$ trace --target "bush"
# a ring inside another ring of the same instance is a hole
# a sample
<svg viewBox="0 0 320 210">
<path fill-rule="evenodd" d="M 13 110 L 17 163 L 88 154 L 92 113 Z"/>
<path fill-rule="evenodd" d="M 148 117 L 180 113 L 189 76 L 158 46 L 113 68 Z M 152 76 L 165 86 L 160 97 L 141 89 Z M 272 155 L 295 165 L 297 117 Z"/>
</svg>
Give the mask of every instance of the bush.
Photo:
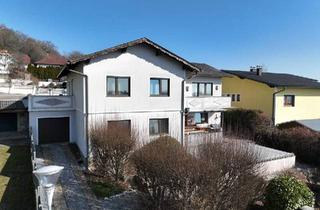
<svg viewBox="0 0 320 210">
<path fill-rule="evenodd" d="M 262 129 L 256 132 L 255 141 L 259 144 L 269 147 L 286 151 L 291 152 L 295 154 L 298 160 L 310 164 L 316 165 L 320 164 L 320 138 L 318 134 L 306 128 L 302 127 L 295 127 L 297 128 L 283 129 L 279 129 L 275 128 L 271 129 Z"/>
<path fill-rule="evenodd" d="M 247 143 L 238 142 L 222 143 L 211 143 L 209 142 L 199 147 L 199 159 L 202 165 L 200 169 L 201 178 L 199 180 L 198 196 L 201 200 L 201 204 L 200 209 L 212 209 L 216 210 L 225 209 L 246 209 L 252 200 L 260 196 L 263 192 L 264 180 L 257 175 L 259 170 L 257 156 L 249 146 Z"/>
<path fill-rule="evenodd" d="M 274 209 L 281 210 L 293 210 L 297 209 L 306 205 L 309 206 L 314 206 L 314 199 L 313 194 L 308 187 L 301 182 L 294 178 L 289 176 L 283 175 L 285 176 L 280 176 L 270 181 L 266 189 L 266 205 L 267 209 L 274 210 Z"/>
<path fill-rule="evenodd" d="M 255 110 L 239 109 L 232 109 L 234 110 L 229 110 L 225 112 L 224 113 L 224 132 L 228 135 L 235 136 L 252 139 L 254 136 L 257 130 L 264 128 L 270 128 L 273 124 L 271 119 L 264 114 L 263 112 Z"/>
<path fill-rule="evenodd" d="M 151 142 L 143 147 L 132 155 L 131 159 L 136 169 L 136 173 L 137 173 L 135 181 L 136 187 L 141 191 L 149 195 L 152 202 L 152 209 L 179 209 L 190 205 L 190 199 L 195 187 L 194 172 L 193 167 L 197 167 L 191 155 L 187 154 L 178 141 L 170 137 L 164 136 Z"/>
<path fill-rule="evenodd" d="M 91 152 L 93 160 L 92 165 L 95 173 L 104 176 L 108 176 L 112 178 L 116 181 L 123 180 L 124 178 L 125 168 L 128 162 L 129 156 L 132 152 L 135 146 L 136 142 L 135 135 L 130 132 L 124 128 L 120 126 L 108 126 L 107 123 L 100 122 L 95 124 L 90 128 L 90 132 Z"/>
<path fill-rule="evenodd" d="M 58 75 L 61 70 L 61 68 L 59 67 L 37 67 L 31 64 L 29 65 L 28 66 L 27 71 L 34 77 L 35 77 L 41 80 L 56 79 Z"/>
<path fill-rule="evenodd" d="M 185 151 L 178 141 L 170 137 L 161 137 L 146 145 L 132 155 L 131 159 L 136 168 L 136 176 L 135 181 L 137 189 L 149 195 L 153 205 L 151 208 L 156 209 L 211 209 L 215 210 L 226 209 L 245 209 L 252 199 L 258 196 L 263 184 L 262 179 L 257 176 L 257 163 L 256 156 L 244 145 L 240 144 L 233 144 L 207 143 L 199 147 L 197 153 L 193 156 Z"/>
</svg>

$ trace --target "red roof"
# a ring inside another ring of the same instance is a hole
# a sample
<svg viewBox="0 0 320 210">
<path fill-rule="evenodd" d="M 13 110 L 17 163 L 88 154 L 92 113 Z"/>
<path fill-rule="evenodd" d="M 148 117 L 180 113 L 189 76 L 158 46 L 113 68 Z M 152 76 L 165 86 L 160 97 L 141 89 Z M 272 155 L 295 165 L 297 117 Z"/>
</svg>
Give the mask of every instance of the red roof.
<svg viewBox="0 0 320 210">
<path fill-rule="evenodd" d="M 14 56 L 17 61 L 25 65 L 26 65 L 30 64 L 31 60 L 31 58 L 26 54 L 15 54 Z"/>
<path fill-rule="evenodd" d="M 43 58 L 38 61 L 35 62 L 35 64 L 54 65 L 65 65 L 67 62 L 66 58 L 63 57 L 59 55 L 52 54 L 48 54 L 47 56 Z"/>
</svg>

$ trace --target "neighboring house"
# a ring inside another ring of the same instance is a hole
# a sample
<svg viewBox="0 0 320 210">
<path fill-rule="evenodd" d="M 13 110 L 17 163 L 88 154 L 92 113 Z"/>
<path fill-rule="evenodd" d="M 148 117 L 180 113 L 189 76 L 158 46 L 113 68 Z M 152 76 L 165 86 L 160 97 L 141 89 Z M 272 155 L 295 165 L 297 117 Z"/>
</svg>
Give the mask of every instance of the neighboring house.
<svg viewBox="0 0 320 210">
<path fill-rule="evenodd" d="M 28 65 L 31 63 L 31 58 L 26 54 L 16 54 L 18 55 L 14 55 L 14 56 L 16 59 L 21 69 L 26 70 L 27 70 Z"/>
<path fill-rule="evenodd" d="M 8 80 L 6 79 L 9 79 L 10 70 L 9 67 L 14 61 L 14 59 L 12 55 L 6 50 L 0 50 L 0 82 L 4 82 Z"/>
<path fill-rule="evenodd" d="M 186 133 L 200 132 L 205 131 L 213 131 L 220 132 L 222 128 L 221 127 L 221 119 L 222 117 L 221 112 L 228 108 L 230 108 L 231 104 L 231 97 L 222 97 L 222 77 L 230 77 L 231 75 L 220 71 L 212 66 L 206 64 L 196 63 L 192 63 L 202 71 L 195 75 L 189 74 L 187 76 L 185 88 L 185 106 L 186 110 L 185 125 L 185 129 Z"/>
<path fill-rule="evenodd" d="M 28 122 L 27 101 L 27 97 L 20 95 L 8 94 L 0 93 L 0 133 L 5 132 L 24 132 L 28 131 Z"/>
<path fill-rule="evenodd" d="M 88 132 L 95 123 L 105 123 L 112 125 L 120 125 L 135 132 L 139 135 L 139 139 L 146 142 L 160 135 L 170 135 L 183 143 L 185 132 L 185 122 L 195 128 L 199 123 L 198 130 L 207 132 L 209 130 L 221 131 L 220 126 L 221 116 L 220 112 L 231 104 L 230 98 L 221 97 L 221 77 L 228 75 L 204 64 L 193 64 L 146 38 L 142 38 L 94 53 L 68 63 L 60 72 L 59 77 L 64 77 L 68 82 L 68 90 L 69 96 L 29 96 L 29 123 L 32 128 L 35 140 L 37 144 L 65 141 L 76 143 L 85 158 L 88 153 Z M 205 82 L 205 95 L 202 94 L 202 86 Z M 199 92 L 195 88 L 195 84 L 199 85 Z M 192 95 L 192 92 L 197 92 L 197 95 Z"/>
<path fill-rule="evenodd" d="M 256 68 L 251 68 L 250 71 L 237 71 L 225 70 L 224 72 L 234 75 L 232 78 L 223 78 L 223 95 L 232 97 L 232 106 L 241 108 L 261 110 L 274 120 L 274 124 L 276 124 L 296 120 L 320 119 L 320 83 L 316 80 L 288 74 L 264 72 L 260 66 Z"/>
<path fill-rule="evenodd" d="M 66 58 L 62 56 L 55 54 L 47 54 L 46 56 L 38 61 L 34 62 L 34 66 L 35 65 L 39 67 L 63 67 L 67 62 Z"/>
</svg>

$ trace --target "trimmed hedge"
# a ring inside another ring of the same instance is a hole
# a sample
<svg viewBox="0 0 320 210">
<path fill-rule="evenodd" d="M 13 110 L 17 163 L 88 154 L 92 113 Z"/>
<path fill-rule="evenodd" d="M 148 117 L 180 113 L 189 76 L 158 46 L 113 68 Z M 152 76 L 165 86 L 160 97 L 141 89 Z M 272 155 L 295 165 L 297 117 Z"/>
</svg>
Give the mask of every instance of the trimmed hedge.
<svg viewBox="0 0 320 210">
<path fill-rule="evenodd" d="M 277 209 L 278 210 L 294 210 L 300 208 L 304 206 L 314 206 L 314 195 L 312 191 L 304 184 L 300 181 L 292 177 L 285 175 L 274 178 L 275 179 L 271 180 L 266 189 L 266 209 L 273 210 Z"/>
<path fill-rule="evenodd" d="M 34 77 L 35 77 L 41 80 L 56 79 L 58 75 L 61 70 L 61 68 L 59 67 L 45 67 L 47 68 L 41 67 L 37 67 L 30 64 L 31 65 L 28 65 L 27 71 Z"/>
</svg>

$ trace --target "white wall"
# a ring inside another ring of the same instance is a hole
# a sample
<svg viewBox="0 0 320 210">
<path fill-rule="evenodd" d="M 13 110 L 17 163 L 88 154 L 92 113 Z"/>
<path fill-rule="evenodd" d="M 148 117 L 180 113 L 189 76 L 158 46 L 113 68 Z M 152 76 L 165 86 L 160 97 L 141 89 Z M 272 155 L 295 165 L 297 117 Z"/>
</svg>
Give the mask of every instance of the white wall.
<svg viewBox="0 0 320 210">
<path fill-rule="evenodd" d="M 155 50 L 143 45 L 137 45 L 139 46 L 129 47 L 125 53 L 112 53 L 98 59 L 92 60 L 89 64 L 84 66 L 83 73 L 88 75 L 88 93 L 90 122 L 93 123 L 95 119 L 103 117 L 108 120 L 116 118 L 120 120 L 130 119 L 133 129 L 138 128 L 141 134 L 141 139 L 149 138 L 149 118 L 169 118 L 169 134 L 181 141 L 181 119 L 182 83 L 185 77 L 185 71 L 180 63 L 164 55 L 156 56 Z M 106 97 L 106 76 L 130 76 L 130 97 Z M 170 79 L 170 97 L 150 97 L 150 78 L 166 78 Z"/>
<path fill-rule="evenodd" d="M 74 104 L 74 106 L 75 112 L 74 110 L 75 123 L 74 128 L 75 126 L 75 141 L 74 141 L 78 146 L 84 157 L 86 157 L 87 150 L 86 135 L 86 129 L 85 122 L 86 124 L 85 105 L 85 78 L 80 75 L 74 73 L 70 73 L 68 76 L 68 81 L 72 81 L 72 92 Z"/>
<path fill-rule="evenodd" d="M 155 50 L 154 50 L 142 45 L 131 47 L 129 47 L 126 53 L 113 53 L 99 59 L 93 61 L 84 67 L 84 73 L 88 75 L 89 95 L 89 113 L 96 113 L 130 112 L 141 111 L 162 111 L 164 110 L 177 111 L 181 110 L 181 100 L 182 82 L 185 77 L 185 70 L 182 69 L 182 64 L 179 63 L 164 55 L 160 56 L 156 56 Z M 130 76 L 131 84 L 131 97 L 106 97 L 106 76 Z M 170 97 L 150 97 L 150 77 L 169 78 L 170 80 Z"/>
<path fill-rule="evenodd" d="M 149 140 L 155 137 L 149 135 L 149 120 L 159 118 L 168 118 L 169 122 L 169 135 L 177 139 L 181 140 L 181 116 L 180 112 L 162 111 L 164 112 L 151 112 L 129 113 L 125 113 L 117 114 L 119 113 L 111 114 L 89 114 L 89 128 L 96 123 L 104 123 L 110 120 L 131 120 L 131 129 L 133 133 L 138 135 L 139 139 L 138 139 L 140 143 L 145 143 L 151 141 Z"/>
</svg>

